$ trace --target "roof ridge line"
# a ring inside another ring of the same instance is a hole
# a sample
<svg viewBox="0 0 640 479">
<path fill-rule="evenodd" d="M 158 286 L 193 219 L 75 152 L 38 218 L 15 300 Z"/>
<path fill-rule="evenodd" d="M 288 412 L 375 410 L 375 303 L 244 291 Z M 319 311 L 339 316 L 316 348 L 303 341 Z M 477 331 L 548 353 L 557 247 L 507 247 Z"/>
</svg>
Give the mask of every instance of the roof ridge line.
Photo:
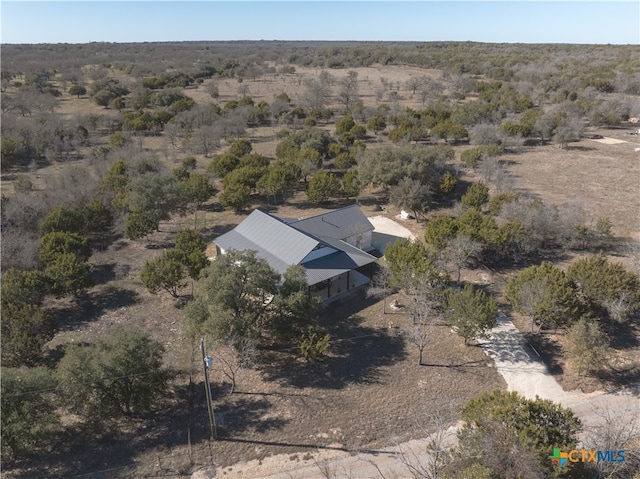
<svg viewBox="0 0 640 479">
<path fill-rule="evenodd" d="M 326 246 L 330 247 L 331 246 L 320 238 L 307 232 L 295 227 L 290 223 L 285 221 L 278 217 L 262 210 L 258 208 L 255 208 L 254 211 L 258 211 L 263 214 L 268 216 L 278 221 L 282 224 L 303 235 L 313 240 Z"/>
<path fill-rule="evenodd" d="M 354 204 L 335 209 L 323 213 L 319 213 L 308 217 L 297 219 L 291 222 L 292 223 L 301 222 L 299 221 L 304 221 L 315 218 L 320 217 L 349 208 L 358 207 L 357 203 L 354 203 Z"/>
</svg>

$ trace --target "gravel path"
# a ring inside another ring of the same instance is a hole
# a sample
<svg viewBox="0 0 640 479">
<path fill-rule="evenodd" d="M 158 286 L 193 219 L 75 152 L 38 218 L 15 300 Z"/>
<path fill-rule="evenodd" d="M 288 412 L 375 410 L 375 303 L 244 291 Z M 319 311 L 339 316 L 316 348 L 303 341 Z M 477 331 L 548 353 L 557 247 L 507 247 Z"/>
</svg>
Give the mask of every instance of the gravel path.
<svg viewBox="0 0 640 479">
<path fill-rule="evenodd" d="M 628 390 L 609 392 L 598 391 L 586 394 L 581 391 L 564 391 L 553 377 L 539 358 L 535 350 L 526 341 L 524 337 L 507 317 L 499 315 L 497 327 L 492 330 L 491 339 L 480 342 L 486 354 L 493 358 L 496 367 L 507 383 L 509 391 L 515 391 L 531 400 L 537 397 L 551 400 L 571 409 L 583 422 L 584 430 L 580 437 L 585 448 L 592 446 L 590 442 L 597 438 L 598 433 L 606 421 L 605 418 L 615 418 L 617 422 L 636 423 L 636 427 L 640 432 L 640 385 L 631 385 Z"/>
</svg>

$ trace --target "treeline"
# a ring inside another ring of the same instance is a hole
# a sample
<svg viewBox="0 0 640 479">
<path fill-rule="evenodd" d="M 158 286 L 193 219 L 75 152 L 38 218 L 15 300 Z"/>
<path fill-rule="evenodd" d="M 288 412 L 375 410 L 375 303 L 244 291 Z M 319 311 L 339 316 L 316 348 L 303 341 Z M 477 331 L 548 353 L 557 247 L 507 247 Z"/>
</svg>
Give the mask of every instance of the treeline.
<svg viewBox="0 0 640 479">
<path fill-rule="evenodd" d="M 464 42 L 188 42 L 133 44 L 111 44 L 2 45 L 4 78 L 11 73 L 19 74 L 43 68 L 43 58 L 55 64 L 58 71 L 72 76 L 71 71 L 93 64 L 95 69 L 114 68 L 136 76 L 157 76 L 165 73 L 163 62 L 167 62 L 197 80 L 202 71 L 212 67 L 225 75 L 252 78 L 251 68 L 267 74 L 278 71 L 273 65 L 295 65 L 325 68 L 350 68 L 375 65 L 413 65 L 425 68 L 444 70 L 452 75 L 461 74 L 479 75 L 502 81 L 543 79 L 545 88 L 571 84 L 581 88 L 589 87 L 632 94 L 638 94 L 638 64 L 634 60 L 634 46 L 598 45 L 564 45 L 496 44 Z M 102 59 L 101 63 L 95 66 L 96 55 Z"/>
</svg>

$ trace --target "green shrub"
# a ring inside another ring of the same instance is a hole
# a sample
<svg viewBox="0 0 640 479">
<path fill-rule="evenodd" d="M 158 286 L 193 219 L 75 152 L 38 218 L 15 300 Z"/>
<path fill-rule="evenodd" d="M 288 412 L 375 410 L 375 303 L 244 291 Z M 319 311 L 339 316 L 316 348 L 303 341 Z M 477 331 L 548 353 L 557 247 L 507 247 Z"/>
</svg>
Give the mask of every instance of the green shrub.
<svg viewBox="0 0 640 479">
<path fill-rule="evenodd" d="M 477 167 L 478 164 L 483 157 L 490 157 L 499 156 L 503 153 L 503 149 L 498 145 L 492 144 L 490 145 L 482 145 L 465 150 L 461 155 L 461 161 L 467 166 L 473 168 Z"/>
<path fill-rule="evenodd" d="M 467 190 L 465 194 L 461 198 L 461 202 L 463 206 L 470 208 L 479 208 L 488 201 L 488 189 L 482 182 L 478 182 L 472 184 Z"/>
<path fill-rule="evenodd" d="M 13 369 L 2 367 L 1 395 L 1 402 L 2 456 L 3 460 L 20 458 L 36 452 L 42 447 L 55 444 L 55 433 L 60 430 L 60 421 L 56 411 L 56 403 L 52 392 L 56 385 L 55 379 L 45 367 L 26 369 Z"/>
<path fill-rule="evenodd" d="M 87 220 L 83 213 L 73 208 L 61 205 L 60 205 L 53 208 L 43 220 L 40 226 L 40 233 L 43 235 L 52 232 L 66 232 L 82 234 L 86 233 L 87 229 Z"/>
<path fill-rule="evenodd" d="M 301 337 L 299 343 L 299 348 L 301 356 L 310 364 L 316 363 L 323 359 L 327 354 L 329 346 L 330 337 L 329 333 L 322 336 L 314 332 L 315 333 L 306 334 Z"/>
</svg>

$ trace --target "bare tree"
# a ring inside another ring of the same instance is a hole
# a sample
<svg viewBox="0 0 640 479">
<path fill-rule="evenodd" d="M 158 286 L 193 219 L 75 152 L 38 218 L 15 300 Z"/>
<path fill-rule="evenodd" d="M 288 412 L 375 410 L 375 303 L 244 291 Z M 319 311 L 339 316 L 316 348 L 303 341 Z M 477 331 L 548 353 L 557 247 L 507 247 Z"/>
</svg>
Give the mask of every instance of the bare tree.
<svg viewBox="0 0 640 479">
<path fill-rule="evenodd" d="M 407 177 L 401 179 L 397 185 L 391 188 L 390 197 L 390 202 L 397 207 L 411 211 L 418 221 L 421 216 L 428 208 L 428 200 L 431 192 L 428 185 L 422 184 L 420 180 Z"/>
<path fill-rule="evenodd" d="M 451 450 L 455 443 L 457 428 L 456 424 L 457 416 L 455 407 L 451 402 L 449 405 L 436 409 L 416 418 L 417 437 L 427 437 L 424 441 L 420 441 L 418 446 L 411 444 L 405 444 L 397 446 L 397 457 L 413 479 L 436 479 L 442 476 L 443 472 L 452 459 Z"/>
<path fill-rule="evenodd" d="M 568 146 L 569 142 L 573 142 L 579 140 L 584 130 L 584 123 L 580 115 L 569 115 L 562 120 L 554 132 L 554 138 L 561 146 L 565 150 Z"/>
<path fill-rule="evenodd" d="M 441 302 L 441 287 L 433 281 L 433 278 L 427 275 L 412 275 L 407 281 L 407 303 L 406 307 L 407 315 L 411 317 L 411 322 L 407 328 L 403 333 L 405 339 L 413 344 L 418 348 L 419 354 L 419 365 L 423 365 L 423 353 L 433 329 L 439 319 L 439 306 Z"/>
<path fill-rule="evenodd" d="M 450 89 L 452 94 L 452 97 L 457 100 L 463 100 L 469 92 L 473 91 L 474 87 L 474 80 L 472 76 L 468 74 L 456 75 L 452 80 Z"/>
<path fill-rule="evenodd" d="M 507 170 L 497 157 L 491 156 L 487 156 L 480 162 L 477 168 L 477 172 L 485 182 L 493 184 L 498 192 L 507 190 L 511 187 L 513 182 L 511 177 Z"/>
<path fill-rule="evenodd" d="M 247 85 L 244 83 L 240 83 L 238 87 L 238 94 L 242 96 L 246 96 L 250 93 L 248 85 Z"/>
<path fill-rule="evenodd" d="M 519 299 L 523 313 L 531 318 L 531 332 L 534 333 L 535 317 L 535 313 L 538 305 L 542 302 L 545 295 L 545 286 L 542 280 L 538 279 L 538 280 L 528 282 L 524 285 L 519 293 Z"/>
<path fill-rule="evenodd" d="M 233 110 L 225 115 L 222 124 L 222 129 L 223 137 L 226 139 L 230 137 L 236 139 L 240 139 L 244 134 L 246 130 L 248 120 L 250 116 L 250 109 L 247 107 L 241 107 Z"/>
<path fill-rule="evenodd" d="M 470 143 L 473 145 L 482 145 L 499 144 L 499 134 L 498 127 L 495 125 L 486 123 L 482 123 L 470 128 L 469 133 Z"/>
<path fill-rule="evenodd" d="M 322 110 L 328 104 L 331 93 L 331 89 L 327 84 L 317 80 L 313 79 L 306 82 L 305 85 L 306 90 L 304 96 L 304 101 L 311 110 Z"/>
<path fill-rule="evenodd" d="M 278 121 L 281 115 L 286 112 L 290 110 L 290 104 L 286 101 L 280 98 L 276 98 L 270 105 L 272 115 L 274 120 Z"/>
<path fill-rule="evenodd" d="M 627 256 L 631 259 L 634 271 L 640 274 L 640 242 L 636 241 L 626 243 L 626 248 L 625 246 Z"/>
<path fill-rule="evenodd" d="M 482 243 L 476 241 L 465 235 L 459 234 L 449 241 L 444 253 L 445 258 L 451 262 L 456 267 L 457 275 L 456 283 L 460 284 L 461 272 L 462 268 L 469 267 L 473 265 L 479 260 L 483 247 Z"/>
<path fill-rule="evenodd" d="M 335 82 L 336 81 L 334 76 L 326 70 L 322 70 L 319 75 L 319 80 L 322 84 L 327 86 L 328 88 L 332 87 Z"/>
<path fill-rule="evenodd" d="M 619 451 L 624 450 L 624 461 L 599 461 L 595 463 L 588 463 L 589 467 L 594 473 L 591 477 L 613 479 L 624 479 L 637 476 L 640 471 L 640 450 L 638 446 L 640 442 L 640 407 L 636 400 L 621 407 L 613 408 L 608 404 L 596 408 L 593 413 L 597 418 L 594 425 L 586 429 L 584 443 L 590 445 L 591 449 L 596 449 L 602 451 L 611 451 L 617 455 Z M 622 459 L 618 457 L 614 459 Z"/>
<path fill-rule="evenodd" d="M 314 457 L 314 464 L 318 467 L 319 471 L 323 478 L 328 479 L 335 479 L 337 476 L 336 466 L 335 461 L 330 458 L 329 459 L 319 460 Z"/>
<path fill-rule="evenodd" d="M 417 322 L 413 322 L 404 332 L 404 338 L 418 348 L 419 354 L 419 359 L 418 363 L 421 367 L 423 364 L 423 352 L 426 347 L 434 325 L 432 321 L 427 322 L 419 321 Z"/>
<path fill-rule="evenodd" d="M 182 142 L 183 132 L 181 126 L 176 122 L 171 122 L 166 125 L 164 130 L 166 135 L 167 141 L 171 147 L 175 150 L 180 150 L 182 147 Z"/>
<path fill-rule="evenodd" d="M 616 297 L 606 299 L 603 301 L 603 305 L 611 318 L 620 323 L 624 322 L 628 317 L 629 313 L 633 311 L 636 307 L 634 303 L 634 298 L 629 291 L 621 291 L 621 293 Z"/>
<path fill-rule="evenodd" d="M 191 150 L 195 153 L 202 154 L 206 157 L 209 157 L 220 144 L 220 139 L 222 135 L 221 128 L 217 125 L 212 126 L 202 125 L 193 131 L 189 143 Z"/>
<path fill-rule="evenodd" d="M 444 90 L 444 86 L 441 82 L 433 80 L 426 80 L 422 85 L 419 92 L 423 107 L 429 99 L 434 100 L 442 94 Z"/>
<path fill-rule="evenodd" d="M 207 93 L 213 98 L 215 99 L 219 97 L 219 88 L 216 82 L 212 81 L 207 85 L 206 89 Z"/>
<path fill-rule="evenodd" d="M 358 74 L 356 71 L 350 70 L 345 78 L 341 80 L 337 99 L 344 107 L 344 112 L 346 115 L 357 102 L 359 98 L 358 93 L 358 87 L 357 80 Z"/>
<path fill-rule="evenodd" d="M 418 89 L 424 82 L 424 77 L 410 77 L 405 83 L 406 87 L 412 91 L 412 94 L 415 94 Z"/>
<path fill-rule="evenodd" d="M 214 353 L 212 355 L 214 362 L 212 369 L 219 372 L 224 377 L 228 379 L 231 385 L 229 392 L 230 395 L 234 393 L 236 388 L 238 376 L 241 371 L 250 367 L 257 357 L 257 353 L 256 342 L 249 338 L 236 338 L 236 339 L 224 342 L 219 341 L 213 349 Z"/>
<path fill-rule="evenodd" d="M 389 280 L 389 270 L 384 264 L 378 264 L 379 269 L 372 278 L 367 289 L 366 295 L 369 297 L 383 298 L 383 314 L 386 314 L 386 305 L 387 297 L 390 293 Z"/>
<path fill-rule="evenodd" d="M 518 249 L 526 254 L 537 250 L 546 245 L 557 241 L 565 245 L 568 240 L 563 239 L 571 232 L 569 227 L 566 232 L 562 232 L 563 225 L 560 224 L 558 212 L 555 206 L 545 204 L 538 200 L 528 201 L 520 200 L 516 200 L 503 204 L 500 209 L 499 216 L 503 220 L 512 222 L 516 221 L 524 225 L 527 234 L 522 237 L 518 242 Z"/>
</svg>

